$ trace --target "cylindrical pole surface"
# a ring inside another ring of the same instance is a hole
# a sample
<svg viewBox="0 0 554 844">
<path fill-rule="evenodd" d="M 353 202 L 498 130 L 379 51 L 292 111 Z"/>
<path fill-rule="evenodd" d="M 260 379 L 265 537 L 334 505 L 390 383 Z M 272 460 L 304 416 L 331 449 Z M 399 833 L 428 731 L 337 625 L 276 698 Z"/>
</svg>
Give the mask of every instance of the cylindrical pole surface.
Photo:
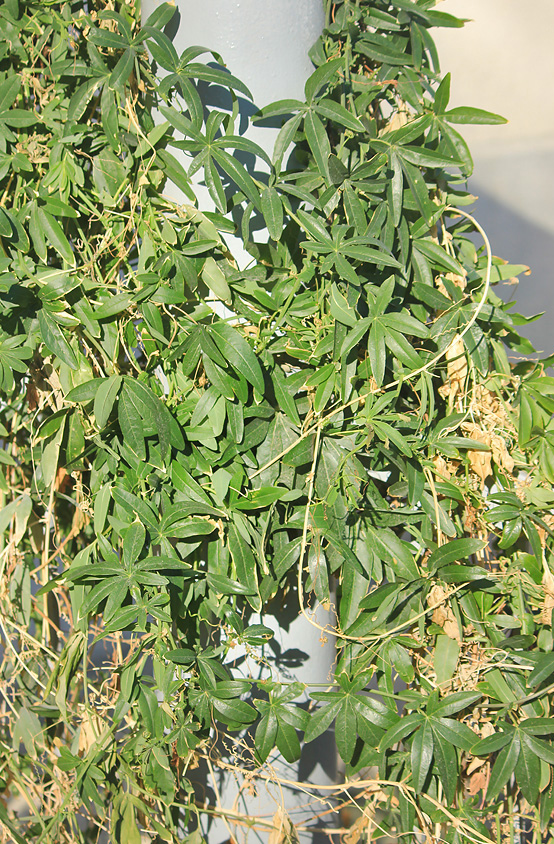
<svg viewBox="0 0 554 844">
<path fill-rule="evenodd" d="M 178 20 L 173 42 L 178 53 L 193 45 L 203 46 L 220 53 L 229 70 L 250 88 L 256 105 L 260 107 L 276 100 L 287 98 L 302 98 L 304 82 L 314 70 L 307 52 L 321 33 L 324 21 L 323 0 L 177 0 Z M 142 8 L 143 21 L 159 4 L 158 0 L 143 0 Z"/>
<path fill-rule="evenodd" d="M 322 31 L 324 20 L 323 0 L 176 0 L 177 13 L 166 30 L 179 54 L 189 46 L 203 46 L 220 54 L 229 71 L 248 86 L 257 107 L 282 99 L 304 99 L 304 83 L 314 69 L 307 53 Z M 274 783 L 252 779 L 250 788 L 244 789 L 233 774 L 220 771 L 207 772 L 206 786 L 218 808 L 238 810 L 251 817 L 262 816 L 269 822 L 281 804 L 295 824 L 304 825 L 320 810 L 328 809 L 328 805 L 319 805 L 311 799 L 309 792 L 287 785 L 283 780 L 330 785 L 336 780 L 336 757 L 333 737 L 327 734 L 305 748 L 299 763 L 288 764 L 282 760 L 273 764 Z M 325 684 L 331 679 L 335 655 L 333 640 L 322 643 L 320 631 L 302 616 L 282 630 L 279 621 L 264 616 L 259 620 L 275 629 L 281 659 L 276 660 L 278 680 Z M 248 831 L 246 826 L 215 819 L 207 831 L 207 844 L 221 844 L 232 836 L 245 842 L 268 842 L 269 832 Z M 248 127 L 246 133 L 271 155 L 277 130 Z M 245 266 L 251 258 L 244 251 L 240 239 L 226 237 L 236 261 Z M 196 185 L 201 210 L 213 210 L 213 203 L 204 187 Z M 300 841 L 306 844 L 327 841 L 329 836 L 316 833 L 299 833 Z M 323 627 L 332 627 L 332 614 L 319 606 L 314 615 Z M 159 0 L 142 0 L 143 21 L 159 4 Z M 324 826 L 332 826 L 330 815 L 326 813 Z M 183 154 L 183 165 L 188 168 L 191 160 Z M 281 841 L 287 840 L 287 830 L 283 827 Z M 245 113 L 250 115 L 254 110 L 250 104 Z"/>
</svg>

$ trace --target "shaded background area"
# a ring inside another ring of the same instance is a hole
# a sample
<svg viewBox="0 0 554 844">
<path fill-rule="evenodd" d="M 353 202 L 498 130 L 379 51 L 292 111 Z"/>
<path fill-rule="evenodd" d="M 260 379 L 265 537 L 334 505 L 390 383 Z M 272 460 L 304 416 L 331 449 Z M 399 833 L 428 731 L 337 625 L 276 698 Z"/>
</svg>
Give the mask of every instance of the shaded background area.
<svg viewBox="0 0 554 844">
<path fill-rule="evenodd" d="M 475 161 L 475 171 L 469 182 L 470 191 L 480 197 L 473 210 L 489 235 L 494 253 L 514 263 L 529 264 L 532 275 L 522 275 L 517 287 L 496 286 L 495 291 L 505 299 L 517 299 L 519 311 L 527 315 L 545 311 L 543 319 L 520 329 L 545 356 L 554 351 L 554 182 L 554 50 L 554 3 L 550 0 L 459 0 L 443 0 L 437 9 L 471 20 L 463 29 L 434 30 L 443 73 L 452 72 L 451 107 L 470 105 L 503 114 L 510 122 L 501 126 L 457 126 L 468 142 Z"/>
</svg>

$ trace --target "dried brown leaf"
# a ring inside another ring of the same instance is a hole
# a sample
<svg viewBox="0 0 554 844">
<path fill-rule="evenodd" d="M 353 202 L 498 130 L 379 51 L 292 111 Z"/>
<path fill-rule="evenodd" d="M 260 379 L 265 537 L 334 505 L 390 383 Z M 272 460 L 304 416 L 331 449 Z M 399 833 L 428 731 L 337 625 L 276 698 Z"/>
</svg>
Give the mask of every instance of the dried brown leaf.
<svg viewBox="0 0 554 844">
<path fill-rule="evenodd" d="M 273 817 L 273 826 L 268 839 L 268 844 L 298 844 L 298 836 L 294 825 L 283 807 L 279 806 L 276 811 Z"/>
</svg>

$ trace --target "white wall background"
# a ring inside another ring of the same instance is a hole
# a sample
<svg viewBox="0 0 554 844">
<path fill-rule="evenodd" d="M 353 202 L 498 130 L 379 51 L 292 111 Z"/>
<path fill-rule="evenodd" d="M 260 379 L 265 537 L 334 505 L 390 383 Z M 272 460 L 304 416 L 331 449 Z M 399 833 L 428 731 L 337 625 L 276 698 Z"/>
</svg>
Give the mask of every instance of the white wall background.
<svg viewBox="0 0 554 844">
<path fill-rule="evenodd" d="M 540 350 L 548 354 L 554 351 L 554 333 L 551 326 L 554 316 L 554 1 L 547 0 L 442 0 L 438 9 L 470 20 L 463 29 L 437 29 L 433 31 L 441 59 L 442 72 L 452 72 L 451 106 L 472 105 L 502 114 L 510 121 L 504 126 L 457 126 L 469 143 L 475 162 L 475 171 L 469 187 L 480 198 L 475 208 L 478 217 L 489 233 L 494 252 L 512 262 L 528 264 L 532 270 L 531 276 L 521 276 L 519 287 L 496 290 L 505 298 L 515 297 L 526 315 L 546 310 L 545 318 L 523 330 Z"/>
</svg>

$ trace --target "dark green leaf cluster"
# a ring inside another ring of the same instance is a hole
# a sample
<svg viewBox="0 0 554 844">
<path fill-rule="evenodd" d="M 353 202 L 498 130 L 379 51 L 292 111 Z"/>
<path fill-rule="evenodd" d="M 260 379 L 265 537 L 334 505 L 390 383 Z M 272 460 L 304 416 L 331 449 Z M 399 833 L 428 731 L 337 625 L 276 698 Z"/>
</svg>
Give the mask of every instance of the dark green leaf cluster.
<svg viewBox="0 0 554 844">
<path fill-rule="evenodd" d="M 441 78 L 431 28 L 464 23 L 436 9 L 434 0 L 349 0 L 328 3 L 325 31 L 310 53 L 315 70 L 306 83 L 304 100 L 280 100 L 255 113 L 256 126 L 279 125 L 272 153 L 244 135 L 245 85 L 227 71 L 220 56 L 192 47 L 179 56 L 165 31 L 176 9 L 166 2 L 140 28 L 136 9 L 127 3 L 4 1 L 0 10 L 0 336 L 0 548 L 3 723 L 1 775 L 6 798 L 0 817 L 13 841 L 88 842 L 95 828 L 109 828 L 113 841 L 139 842 L 141 831 L 174 842 L 218 810 L 240 826 L 230 807 L 205 805 L 194 790 L 196 766 L 212 761 L 218 737 L 221 768 L 233 764 L 261 788 L 273 758 L 296 762 L 303 746 L 332 729 L 353 790 L 368 769 L 376 772 L 365 815 L 390 834 L 439 836 L 452 843 L 498 839 L 515 810 L 548 837 L 553 798 L 552 689 L 554 384 L 541 363 L 520 358 L 533 350 L 517 331 L 527 320 L 496 296 L 493 286 L 528 270 L 495 257 L 467 208 L 471 155 L 456 125 L 504 121 L 477 108 L 448 108 L 450 77 Z M 316 688 L 287 678 L 274 630 L 319 605 L 333 610 L 319 633 L 336 643 L 335 676 Z M 205 91 L 222 88 L 229 108 L 207 108 Z M 12 810 L 16 791 L 28 801 L 25 813 Z M 234 260 L 237 237 L 251 262 Z"/>
</svg>

